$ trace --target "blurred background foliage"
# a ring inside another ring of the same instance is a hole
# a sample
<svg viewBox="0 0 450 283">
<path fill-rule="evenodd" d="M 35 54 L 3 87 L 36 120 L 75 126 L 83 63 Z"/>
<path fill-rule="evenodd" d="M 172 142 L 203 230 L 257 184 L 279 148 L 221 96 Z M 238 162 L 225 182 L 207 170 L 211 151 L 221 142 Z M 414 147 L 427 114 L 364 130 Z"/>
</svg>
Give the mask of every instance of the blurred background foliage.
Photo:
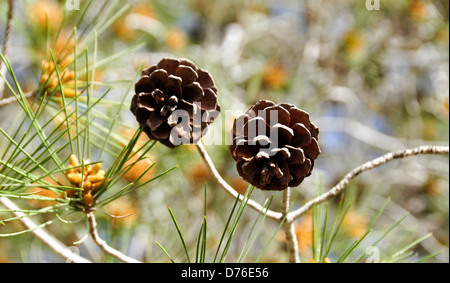
<svg viewBox="0 0 450 283">
<path fill-rule="evenodd" d="M 294 104 L 310 113 L 311 119 L 321 130 L 319 142 L 322 150 L 313 175 L 293 191 L 294 208 L 315 195 L 315 183 L 321 180 L 324 190 L 332 186 L 351 169 L 386 152 L 426 144 L 448 145 L 449 131 L 449 2 L 442 0 L 381 0 L 381 10 L 368 11 L 363 0 L 312 1 L 228 0 L 135 0 L 121 2 L 116 9 L 130 5 L 98 39 L 98 58 L 105 58 L 142 43 L 136 51 L 124 55 L 107 67 L 96 70 L 96 80 L 113 87 L 105 98 L 120 101 L 127 92 L 127 105 L 133 94 L 126 89 L 141 65 L 148 66 L 156 63 L 163 57 L 187 57 L 212 74 L 219 89 L 219 100 L 223 109 L 221 119 L 212 125 L 215 133 L 223 133 L 221 137 L 206 135 L 205 143 L 216 141 L 229 142 L 233 115 L 224 115 L 227 110 L 243 113 L 251 104 L 262 98 Z M 123 218 L 113 218 L 104 213 L 99 225 L 104 238 L 130 255 L 152 262 L 168 262 L 167 258 L 153 242 L 159 241 L 177 261 L 185 261 L 184 253 L 167 210 L 168 205 L 172 208 L 189 246 L 194 246 L 203 220 L 204 186 L 207 185 L 208 243 L 216 247 L 234 201 L 214 183 L 194 146 L 183 146 L 171 151 L 157 143 L 149 159 L 140 162 L 124 178 L 124 182 L 132 182 L 155 160 L 157 164 L 145 178 L 178 165 L 177 169 L 154 182 L 147 189 L 135 192 L 108 205 L 103 209 L 110 215 L 133 215 Z M 351 242 L 363 236 L 372 218 L 389 196 L 391 201 L 373 229 L 381 233 L 408 212 L 409 216 L 379 245 L 384 254 L 393 253 L 398 246 L 432 232 L 433 236 L 422 242 L 414 251 L 421 255 L 443 251 L 430 261 L 449 262 L 449 206 L 448 159 L 420 156 L 405 160 L 396 161 L 358 177 L 345 192 L 345 201 L 352 205 L 328 257 L 333 263 Z M 8 56 L 25 92 L 35 90 L 41 78 L 41 60 L 48 58 L 48 42 L 57 57 L 75 44 L 69 40 L 74 25 L 69 18 L 81 11 L 67 11 L 64 1 L 38 0 L 18 0 L 13 33 Z M 0 238 L 0 262 L 40 262 L 61 260 L 31 235 L 27 234 L 10 238 Z M 244 192 L 248 186 L 238 176 L 227 146 L 213 144 L 207 147 L 220 173 L 234 187 Z M 295 224 L 303 261 L 312 261 L 312 215 L 305 215 Z M 226 261 L 236 261 L 257 213 L 248 209 L 242 218 Z M 85 236 L 86 227 L 83 222 L 71 225 L 56 223 L 46 228 L 69 246 Z M 278 224 L 266 219 L 261 233 L 248 256 L 247 261 L 254 261 L 275 231 Z M 286 262 L 286 258 L 281 231 L 264 255 L 262 262 Z M 84 26 L 96 24 L 99 9 L 108 1 L 94 1 L 78 29 L 80 34 Z M 6 127 L 14 119 L 15 104 L 0 109 L 0 127 Z M 78 246 L 83 254 L 97 260 L 102 258 L 89 240 Z M 5 29 L 7 1 L 0 1 L 0 39 Z M 131 113 L 123 111 L 121 118 L 132 129 L 138 127 Z M 262 203 L 273 194 L 255 191 L 253 197 Z M 129 140 L 134 131 L 118 127 L 117 132 Z M 272 209 L 280 209 L 281 195 L 275 194 Z M 47 206 L 41 202 L 29 206 Z M 0 228 L 0 232 L 9 231 L 8 227 Z M 331 200 L 330 205 L 335 205 L 338 200 Z M 89 2 L 81 0 L 80 7 Z"/>
</svg>

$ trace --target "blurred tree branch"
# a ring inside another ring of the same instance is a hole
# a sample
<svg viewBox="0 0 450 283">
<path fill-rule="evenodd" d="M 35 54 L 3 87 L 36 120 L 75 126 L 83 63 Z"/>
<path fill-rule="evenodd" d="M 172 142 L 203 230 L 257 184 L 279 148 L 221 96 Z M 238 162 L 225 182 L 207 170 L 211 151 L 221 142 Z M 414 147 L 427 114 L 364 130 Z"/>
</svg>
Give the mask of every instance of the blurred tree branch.
<svg viewBox="0 0 450 283">
<path fill-rule="evenodd" d="M 95 216 L 93 212 L 92 211 L 87 213 L 87 215 L 89 223 L 89 232 L 94 242 L 106 253 L 126 263 L 140 263 L 139 261 L 124 254 L 108 245 L 99 235 L 97 229 L 97 224 Z"/>
<path fill-rule="evenodd" d="M 409 139 L 392 136 L 370 127 L 356 120 L 344 117 L 324 117 L 316 119 L 322 134 L 324 132 L 339 132 L 344 133 L 366 144 L 378 149 L 385 151 L 395 151 L 401 148 L 413 147 L 413 145 L 426 143 L 428 142 L 420 139 Z M 445 142 L 432 142 L 440 146 L 446 145 Z"/>
<path fill-rule="evenodd" d="M 1 51 L 4 56 L 6 56 L 11 35 L 12 27 L 12 23 L 14 12 L 14 0 L 8 0 L 8 7 L 9 5 L 8 12 L 7 21 L 5 33 L 5 36 L 3 44 L 2 51 Z M 6 74 L 6 66 L 0 59 L 0 71 L 3 76 Z M 0 99 L 3 95 L 4 87 L 4 81 L 0 80 Z M 0 105 L 1 107 L 1 102 Z"/>
<path fill-rule="evenodd" d="M 0 100 L 0 107 L 5 106 L 11 104 L 15 102 L 17 102 L 17 100 L 15 96 L 12 96 L 7 98 L 1 99 Z M 26 98 L 33 98 L 33 97 L 35 94 L 35 92 L 28 92 L 30 93 L 25 93 L 24 96 Z"/>
</svg>

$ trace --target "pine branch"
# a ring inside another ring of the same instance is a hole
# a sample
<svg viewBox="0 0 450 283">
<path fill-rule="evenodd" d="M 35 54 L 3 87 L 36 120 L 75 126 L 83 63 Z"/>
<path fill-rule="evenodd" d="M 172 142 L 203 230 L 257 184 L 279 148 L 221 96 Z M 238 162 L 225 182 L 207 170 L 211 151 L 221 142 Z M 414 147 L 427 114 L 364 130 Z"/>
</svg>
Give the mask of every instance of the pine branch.
<svg viewBox="0 0 450 283">
<path fill-rule="evenodd" d="M 241 195 L 234 189 L 222 178 L 220 174 L 215 167 L 209 155 L 200 140 L 200 142 L 196 146 L 205 163 L 210 170 L 214 178 L 221 187 L 230 195 L 235 198 L 239 198 L 240 201 L 244 201 L 246 199 Z M 255 201 L 250 199 L 249 199 L 247 205 L 260 213 L 268 215 L 267 217 L 280 221 L 283 219 L 283 214 L 279 212 L 272 211 L 265 208 Z"/>
<path fill-rule="evenodd" d="M 42 229 L 37 226 L 33 221 L 26 217 L 24 217 L 25 213 L 21 212 L 19 207 L 6 197 L 0 197 L 0 203 L 13 212 L 15 216 L 20 218 L 19 220 L 24 224 L 26 228 L 32 232 L 35 236 L 52 249 L 54 252 L 72 262 L 77 263 L 89 263 L 90 261 L 74 253 L 66 246 Z"/>
<path fill-rule="evenodd" d="M 118 259 L 123 262 L 128 263 L 140 263 L 140 261 L 123 254 L 123 253 L 113 248 L 106 243 L 99 235 L 97 229 L 97 224 L 95 216 L 93 212 L 92 211 L 88 213 L 87 214 L 87 215 L 89 223 L 89 232 L 94 242 L 106 253 Z"/>
<path fill-rule="evenodd" d="M 1 99 L 0 100 L 0 107 L 5 106 L 11 104 L 15 102 L 17 102 L 17 100 L 15 96 L 12 96 L 7 98 Z M 35 93 L 34 92 L 24 93 L 24 97 L 30 99 L 34 97 Z"/>
<path fill-rule="evenodd" d="M 290 213 L 287 218 L 287 222 L 292 221 L 300 217 L 310 210 L 313 206 L 324 202 L 338 195 L 346 188 L 350 181 L 362 173 L 368 171 L 395 159 L 401 159 L 407 157 L 426 154 L 443 155 L 449 155 L 449 146 L 421 146 L 415 148 L 396 151 L 388 153 L 371 161 L 365 163 L 349 172 L 341 181 L 327 192 L 308 202 L 298 209 Z"/>
<path fill-rule="evenodd" d="M 294 225 L 293 221 L 285 221 L 283 224 L 283 229 L 285 233 L 287 246 L 288 247 L 289 261 L 291 263 L 299 263 L 300 261 L 299 256 L 298 243 Z M 290 205 L 290 188 L 283 191 L 282 211 L 283 219 L 289 213 Z"/>
</svg>

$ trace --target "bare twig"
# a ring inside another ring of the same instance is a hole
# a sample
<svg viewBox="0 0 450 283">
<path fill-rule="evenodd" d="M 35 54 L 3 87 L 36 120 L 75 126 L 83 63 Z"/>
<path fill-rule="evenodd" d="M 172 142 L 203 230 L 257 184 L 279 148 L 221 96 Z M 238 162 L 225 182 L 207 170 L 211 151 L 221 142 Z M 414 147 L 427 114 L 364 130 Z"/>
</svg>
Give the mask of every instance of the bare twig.
<svg viewBox="0 0 450 283">
<path fill-rule="evenodd" d="M 365 163 L 349 172 L 341 181 L 327 192 L 308 202 L 298 209 L 290 213 L 289 214 L 286 221 L 292 221 L 303 215 L 315 205 L 322 203 L 341 193 L 353 178 L 364 172 L 384 164 L 392 160 L 402 158 L 425 154 L 432 154 L 449 155 L 449 146 L 421 146 L 415 148 L 396 151 L 397 152 L 391 152 L 373 160 Z"/>
<path fill-rule="evenodd" d="M 140 263 L 140 261 L 130 257 L 115 249 L 110 246 L 102 239 L 100 237 L 97 230 L 97 224 L 95 216 L 93 212 L 92 211 L 88 213 L 87 214 L 87 215 L 89 223 L 89 232 L 94 242 L 106 253 L 118 259 L 123 262 L 128 263 Z"/>
<path fill-rule="evenodd" d="M 298 243 L 294 225 L 293 221 L 285 221 L 283 224 L 283 229 L 285 233 L 289 257 L 289 263 L 299 263 L 300 261 L 299 256 Z M 290 207 L 290 188 L 283 191 L 282 212 L 283 218 L 288 214 Z"/>
<path fill-rule="evenodd" d="M 17 100 L 15 96 L 12 96 L 7 98 L 1 99 L 0 100 L 0 107 L 5 106 L 11 104 L 15 102 L 17 102 Z M 35 92 L 28 92 L 30 93 L 25 93 L 24 96 L 26 98 L 33 98 L 33 97 L 35 94 Z"/>
<path fill-rule="evenodd" d="M 5 197 L 0 197 L 0 201 L 5 207 L 13 212 L 16 217 L 21 217 L 20 220 L 25 226 L 28 229 L 39 239 L 53 250 L 54 252 L 63 257 L 71 262 L 78 263 L 89 263 L 89 260 L 80 256 L 73 252 L 66 246 L 49 234 L 42 229 L 37 226 L 33 221 L 26 217 L 24 217 L 25 213 L 21 212 L 19 207 L 9 199 Z"/>
<path fill-rule="evenodd" d="M 8 44 L 11 36 L 12 27 L 12 23 L 14 11 L 14 0 L 9 0 L 8 2 L 9 4 L 8 15 L 6 28 L 5 33 L 5 38 L 3 44 L 2 53 L 5 57 L 6 56 L 8 48 Z M 3 76 L 6 74 L 6 66 L 0 59 L 0 71 Z M 0 97 L 2 97 L 4 89 L 4 81 L 0 79 Z"/>
<path fill-rule="evenodd" d="M 240 202 L 244 200 L 244 196 L 240 194 L 235 190 L 222 178 L 220 174 L 215 167 L 209 155 L 201 142 L 196 145 L 199 152 L 213 176 L 220 186 L 228 193 L 235 198 L 239 198 Z M 283 214 L 279 212 L 271 211 L 273 210 L 268 210 L 255 201 L 250 199 L 249 199 L 247 205 L 259 212 L 263 214 L 267 212 L 267 217 L 272 218 L 279 221 L 283 219 Z"/>
</svg>

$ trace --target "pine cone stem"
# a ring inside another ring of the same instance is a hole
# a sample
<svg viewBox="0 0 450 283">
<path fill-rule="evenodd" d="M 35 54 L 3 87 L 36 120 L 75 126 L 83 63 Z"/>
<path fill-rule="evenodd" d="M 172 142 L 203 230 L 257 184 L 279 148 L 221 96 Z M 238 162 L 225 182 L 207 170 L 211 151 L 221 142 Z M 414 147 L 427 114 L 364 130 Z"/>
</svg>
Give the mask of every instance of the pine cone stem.
<svg viewBox="0 0 450 283">
<path fill-rule="evenodd" d="M 282 226 L 285 233 L 286 241 L 289 257 L 289 263 L 300 263 L 298 244 L 297 237 L 295 231 L 294 223 L 291 219 L 287 217 L 289 215 L 289 211 L 291 207 L 290 200 L 290 188 L 285 189 L 283 192 L 282 209 L 282 213 L 284 220 L 283 226 Z"/>
<path fill-rule="evenodd" d="M 141 263 L 141 262 L 124 254 L 108 245 L 99 235 L 97 229 L 97 224 L 95 216 L 93 212 L 92 211 L 88 213 L 87 214 L 89 225 L 89 232 L 94 242 L 106 253 L 118 259 L 123 262 L 128 263 Z"/>
<path fill-rule="evenodd" d="M 239 202 L 244 200 L 244 196 L 240 194 L 234 189 L 225 181 L 217 170 L 212 161 L 203 144 L 199 141 L 196 146 L 202 158 L 212 174 L 214 178 L 221 187 L 229 194 L 234 198 L 239 198 Z M 265 209 L 264 207 L 257 202 L 249 198 L 247 205 L 253 209 L 264 214 L 266 213 L 267 217 L 271 218 L 280 222 L 283 218 L 283 214 L 279 212 L 274 211 Z"/>
</svg>

